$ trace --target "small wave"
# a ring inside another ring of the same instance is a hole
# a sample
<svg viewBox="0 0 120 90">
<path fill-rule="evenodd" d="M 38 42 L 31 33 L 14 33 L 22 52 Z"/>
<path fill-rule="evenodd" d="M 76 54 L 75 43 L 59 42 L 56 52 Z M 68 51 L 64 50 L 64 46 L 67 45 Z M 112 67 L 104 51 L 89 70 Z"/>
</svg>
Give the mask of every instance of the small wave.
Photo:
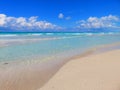
<svg viewBox="0 0 120 90">
<path fill-rule="evenodd" d="M 86 36 L 91 36 L 95 34 L 92 33 L 85 33 Z"/>
<path fill-rule="evenodd" d="M 112 32 L 107 33 L 110 34 L 110 35 L 115 33 Z"/>
<path fill-rule="evenodd" d="M 45 33 L 45 35 L 54 35 L 54 33 Z"/>
<path fill-rule="evenodd" d="M 37 33 L 34 34 L 30 33 L 32 34 L 28 34 L 29 36 L 33 35 L 34 36 L 40 36 L 44 34 L 40 33 L 37 34 Z M 27 35 L 26 35 L 26 36 L 27 36 Z"/>
<path fill-rule="evenodd" d="M 0 37 L 10 37 L 23 36 L 39 36 L 44 34 L 38 33 L 40 34 L 35 34 L 29 33 L 27 34 L 0 34 Z"/>
<path fill-rule="evenodd" d="M 15 34 L 14 35 L 12 34 L 1 34 L 0 37 L 10 37 L 19 36 Z"/>
</svg>

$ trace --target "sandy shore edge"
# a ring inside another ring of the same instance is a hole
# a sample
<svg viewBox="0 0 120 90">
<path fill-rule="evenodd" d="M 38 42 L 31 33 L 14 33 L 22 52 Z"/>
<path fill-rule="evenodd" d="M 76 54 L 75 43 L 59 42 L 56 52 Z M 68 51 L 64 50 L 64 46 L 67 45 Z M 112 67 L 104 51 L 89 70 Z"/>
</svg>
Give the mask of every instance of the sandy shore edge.
<svg viewBox="0 0 120 90">
<path fill-rule="evenodd" d="M 37 90 L 120 90 L 120 56 L 120 49 L 118 50 L 114 50 L 89 56 L 82 58 L 77 58 L 70 61 L 61 68 L 48 82 L 45 86 Z"/>
<path fill-rule="evenodd" d="M 75 61 L 77 60 L 81 62 L 82 58 L 92 57 L 87 55 L 90 55 L 94 53 L 92 52 L 94 52 L 99 48 L 99 49 L 104 48 L 109 47 L 110 48 L 117 45 L 119 46 L 119 42 L 118 44 L 108 45 L 108 46 L 106 44 L 106 47 L 103 45 L 103 47 L 98 47 L 98 48 L 91 49 L 81 55 L 77 56 L 74 57 L 64 61 L 59 62 L 49 61 L 51 62 L 41 63 L 29 64 L 23 65 L 25 64 L 21 65 L 9 66 L 9 64 L 3 65 L 5 67 L 0 68 L 0 78 L 1 76 L 0 85 L 0 89 L 3 90 L 37 90 L 41 87 L 43 87 L 39 90 L 68 90 L 75 90 L 73 89 L 58 89 L 60 88 L 56 89 L 48 89 L 50 88 L 44 89 L 45 88 L 46 88 L 49 83 L 53 78 L 54 80 L 54 76 L 55 78 L 56 76 L 67 64 L 71 62 L 75 60 Z M 99 55 L 103 54 L 101 53 L 99 54 L 97 55 Z M 6 68 L 6 66 L 8 67 L 10 68 Z M 92 55 L 93 57 L 95 56 L 93 55 Z M 50 81 L 47 80 L 51 79 L 50 80 Z M 89 62 L 91 61 L 90 59 Z M 71 59 L 72 61 L 70 61 Z M 69 60 L 70 62 L 68 62 Z M 68 63 L 66 64 L 64 63 Z M 88 57 L 85 57 L 86 56 Z M 57 74 L 56 73 L 57 71 Z M 54 75 L 55 73 L 55 76 Z M 44 85 L 46 86 L 43 86 Z"/>
</svg>

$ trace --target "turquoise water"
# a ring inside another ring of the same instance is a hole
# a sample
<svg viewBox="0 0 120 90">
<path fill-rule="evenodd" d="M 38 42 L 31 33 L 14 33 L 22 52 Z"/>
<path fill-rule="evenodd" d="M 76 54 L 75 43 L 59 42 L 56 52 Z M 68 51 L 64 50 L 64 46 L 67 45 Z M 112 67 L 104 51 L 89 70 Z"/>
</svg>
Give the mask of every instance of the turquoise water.
<svg viewBox="0 0 120 90">
<path fill-rule="evenodd" d="M 89 49 L 95 47 L 106 44 L 110 44 L 118 42 L 120 42 L 120 34 L 118 33 L 0 33 L 0 40 L 5 41 L 3 40 L 8 40 L 9 42 L 4 44 L 8 44 L 8 46 L 6 46 L 0 47 L 0 61 L 13 61 L 22 60 L 26 60 L 38 57 L 41 61 L 44 60 L 45 57 L 50 57 L 50 56 L 54 57 L 50 60 L 55 59 L 56 59 L 56 55 L 59 58 L 64 57 L 62 58 L 71 57 L 75 55 L 80 54 Z M 30 39 L 31 41 L 35 39 L 37 41 L 30 43 L 29 42 L 22 44 L 24 43 L 15 44 L 18 43 L 18 39 L 19 40 L 27 40 L 25 39 Z M 17 41 L 13 43 L 9 44 L 11 40 Z M 46 39 L 47 37 L 47 40 L 43 40 Z"/>
</svg>

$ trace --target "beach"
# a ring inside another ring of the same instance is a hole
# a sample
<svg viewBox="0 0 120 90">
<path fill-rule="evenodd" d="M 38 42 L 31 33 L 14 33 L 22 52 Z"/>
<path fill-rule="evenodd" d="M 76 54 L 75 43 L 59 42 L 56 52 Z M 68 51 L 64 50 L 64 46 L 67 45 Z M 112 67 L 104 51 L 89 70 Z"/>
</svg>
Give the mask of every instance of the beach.
<svg viewBox="0 0 120 90">
<path fill-rule="evenodd" d="M 28 33 L 22 34 L 22 35 L 18 33 L 14 33 L 9 35 L 10 34 L 1 35 L 0 42 L 0 90 L 81 90 L 79 89 L 87 90 L 86 88 L 91 89 L 95 88 L 95 90 L 101 90 L 101 88 L 105 88 L 107 89 L 109 85 L 111 86 L 108 90 L 115 88 L 114 90 L 116 89 L 116 85 L 118 85 L 119 81 L 119 63 L 120 55 L 119 57 L 120 49 L 120 40 L 119 33 L 113 33 L 113 35 L 106 33 L 104 35 L 99 33 L 65 33 L 53 33 L 49 34 L 41 33 L 32 34 Z"/>
<path fill-rule="evenodd" d="M 0 90 L 120 90 L 120 0 L 13 0 L 0 0 Z"/>
<path fill-rule="evenodd" d="M 120 90 L 120 0 L 13 0 L 0 0 L 0 90 Z"/>
<path fill-rule="evenodd" d="M 120 88 L 120 77 L 119 79 L 120 73 L 120 50 L 113 50 L 108 52 L 100 53 L 95 55 L 91 55 L 86 57 L 74 59 L 65 64 L 48 82 L 40 89 L 37 90 L 119 90 Z"/>
<path fill-rule="evenodd" d="M 45 63 L 35 63 L 31 64 L 27 63 L 21 64 L 15 64 L 11 65 L 10 63 L 2 65 L 1 64 L 0 71 L 0 89 L 3 90 L 119 90 L 120 80 L 119 75 L 120 77 L 120 69 L 119 71 L 120 65 L 120 60 L 119 62 L 120 56 L 120 49 L 114 49 L 116 50 L 111 50 L 100 53 L 92 54 L 89 53 L 82 55 L 69 59 L 71 60 L 59 62 L 54 63 L 54 61 L 50 61 Z M 47 68 L 46 66 L 47 64 Z"/>
</svg>

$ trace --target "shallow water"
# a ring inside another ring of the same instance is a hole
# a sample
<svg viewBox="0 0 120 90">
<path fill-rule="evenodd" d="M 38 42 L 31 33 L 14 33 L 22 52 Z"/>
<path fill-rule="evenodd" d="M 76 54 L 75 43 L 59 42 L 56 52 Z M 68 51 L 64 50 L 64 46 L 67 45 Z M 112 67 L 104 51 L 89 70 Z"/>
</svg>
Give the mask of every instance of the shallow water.
<svg viewBox="0 0 120 90">
<path fill-rule="evenodd" d="M 9 61 L 26 60 L 32 60 L 36 58 L 39 58 L 40 61 L 58 59 L 56 60 L 63 58 L 61 59 L 69 58 L 84 52 L 85 51 L 91 48 L 107 44 L 111 44 L 115 43 L 120 42 L 120 34 L 118 33 L 19 33 L 1 33 L 0 36 L 0 41 L 1 43 L 5 42 L 3 46 L 1 47 L 0 48 L 0 61 L 2 62 Z M 47 59 L 45 58 L 48 57 L 53 57 L 51 58 Z"/>
</svg>

